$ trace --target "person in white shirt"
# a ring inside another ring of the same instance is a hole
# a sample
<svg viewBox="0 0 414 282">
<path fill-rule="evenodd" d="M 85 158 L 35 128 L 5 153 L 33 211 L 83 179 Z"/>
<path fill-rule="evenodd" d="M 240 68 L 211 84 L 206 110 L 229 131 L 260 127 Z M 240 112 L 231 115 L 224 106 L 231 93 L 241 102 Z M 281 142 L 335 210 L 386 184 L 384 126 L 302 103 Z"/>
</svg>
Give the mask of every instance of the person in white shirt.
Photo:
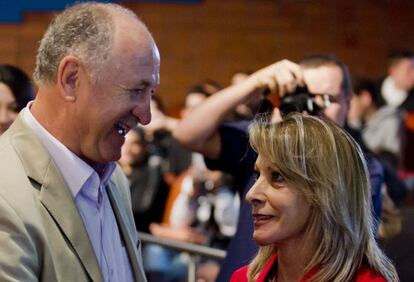
<svg viewBox="0 0 414 282">
<path fill-rule="evenodd" d="M 380 83 L 381 94 L 388 106 L 395 108 L 401 113 L 403 120 L 402 133 L 401 160 L 400 168 L 405 171 L 414 171 L 414 152 L 411 145 L 414 141 L 414 51 L 408 49 L 392 51 L 389 55 L 389 61 L 388 76 Z"/>
<path fill-rule="evenodd" d="M 385 101 L 387 105 L 394 107 L 399 107 L 407 100 L 410 93 L 413 89 L 414 85 L 414 52 L 410 50 L 398 50 L 390 53 L 389 58 L 388 76 L 382 81 L 381 86 L 381 94 Z"/>
</svg>

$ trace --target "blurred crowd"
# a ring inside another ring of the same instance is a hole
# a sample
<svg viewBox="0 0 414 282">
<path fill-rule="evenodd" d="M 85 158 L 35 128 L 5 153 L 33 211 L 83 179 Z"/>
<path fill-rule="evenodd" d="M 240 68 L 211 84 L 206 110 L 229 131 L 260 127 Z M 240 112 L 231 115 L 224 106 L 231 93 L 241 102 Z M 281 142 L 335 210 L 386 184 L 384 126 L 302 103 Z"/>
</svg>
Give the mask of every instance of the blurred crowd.
<svg viewBox="0 0 414 282">
<path fill-rule="evenodd" d="M 160 97 L 156 95 L 152 104 L 152 120 L 149 125 L 128 134 L 122 157 L 120 162 L 130 179 L 134 210 L 136 214 L 137 229 L 147 231 L 157 236 L 205 245 L 226 250 L 230 239 L 236 232 L 240 200 L 244 202 L 244 194 L 238 187 L 241 181 L 238 176 L 230 171 L 211 170 L 207 168 L 202 155 L 194 151 L 204 152 L 197 148 L 193 151 L 183 147 L 180 142 L 191 148 L 178 132 L 178 143 L 172 133 L 182 126 L 181 119 L 196 123 L 189 115 L 213 95 L 225 95 L 226 90 L 213 81 L 207 80 L 189 88 L 180 117 L 171 117 L 164 111 Z M 361 147 L 378 161 L 382 167 L 380 193 L 373 201 L 377 212 L 378 226 L 377 237 L 384 240 L 393 237 L 401 231 L 402 223 L 399 207 L 408 200 L 408 196 L 413 187 L 413 179 L 414 165 L 412 159 L 414 155 L 409 146 L 414 131 L 412 117 L 414 110 L 414 55 L 409 49 L 390 53 L 388 72 L 383 78 L 373 78 L 366 76 L 353 76 L 353 93 L 346 118 L 345 126 L 358 140 Z M 151 245 L 144 248 L 144 262 L 150 281 L 183 281 L 186 274 L 186 255 Z M 261 95 L 252 96 L 248 100 L 237 104 L 220 119 L 220 123 L 229 124 L 240 121 L 249 121 L 263 115 L 272 114 L 278 109 L 274 98 Z M 198 276 L 200 280 L 214 281 L 220 264 L 213 261 L 201 261 Z M 230 84 L 240 84 L 253 73 L 248 71 L 234 73 Z M 145 180 L 136 181 L 139 170 L 144 176 Z M 213 120 L 216 113 L 212 113 L 204 118 Z M 154 169 L 154 173 L 142 173 L 148 169 Z M 157 179 L 151 180 L 152 175 Z"/>
<path fill-rule="evenodd" d="M 132 129 L 126 136 L 119 163 L 130 181 L 132 205 L 137 230 L 165 238 L 203 245 L 226 250 L 240 225 L 239 220 L 240 208 L 244 201 L 245 192 L 240 188 L 247 180 L 240 177 L 243 171 L 237 171 L 237 165 L 224 171 L 209 163 L 209 159 L 217 159 L 210 150 L 198 146 L 196 137 L 190 141 L 182 127 L 191 122 L 198 126 L 194 118 L 202 105 L 218 96 L 233 98 L 227 91 L 237 92 L 238 86 L 258 75 L 258 72 L 245 71 L 234 73 L 229 86 L 223 87 L 213 80 L 207 79 L 188 88 L 180 116 L 171 116 L 166 112 L 161 93 L 154 94 L 151 103 L 152 120 L 150 124 Z M 378 240 L 387 240 L 401 232 L 402 225 L 400 206 L 413 202 L 414 174 L 414 148 L 409 145 L 414 143 L 414 53 L 410 50 L 399 50 L 390 53 L 388 68 L 380 78 L 358 75 L 352 75 L 352 94 L 344 123 L 340 125 L 350 131 L 364 151 L 379 163 L 382 177 L 379 195 L 373 202 L 378 221 L 377 236 Z M 203 116 L 223 125 L 235 123 L 244 124 L 258 118 L 270 118 L 277 122 L 281 117 L 279 107 L 281 102 L 279 97 L 267 96 L 265 92 L 278 92 L 282 96 L 297 95 L 296 89 L 301 82 L 298 76 L 293 75 L 298 81 L 297 85 L 284 86 L 278 81 L 273 89 L 264 89 L 260 95 L 253 95 L 231 103 L 228 110 Z M 8 65 L 0 65 L 0 135 L 8 128 L 19 112 L 34 96 L 30 79 L 18 68 Z M 186 281 L 188 257 L 183 253 L 153 244 L 146 244 L 143 248 L 143 260 L 146 273 L 149 281 Z M 215 281 L 222 265 L 221 261 L 200 257 L 197 270 L 198 281 Z M 326 108 L 337 102 L 331 95 L 322 103 L 322 91 L 315 92 L 307 85 L 310 96 L 316 106 Z M 295 70 L 287 65 L 286 69 L 295 74 Z M 215 129 L 220 130 L 217 124 Z"/>
</svg>

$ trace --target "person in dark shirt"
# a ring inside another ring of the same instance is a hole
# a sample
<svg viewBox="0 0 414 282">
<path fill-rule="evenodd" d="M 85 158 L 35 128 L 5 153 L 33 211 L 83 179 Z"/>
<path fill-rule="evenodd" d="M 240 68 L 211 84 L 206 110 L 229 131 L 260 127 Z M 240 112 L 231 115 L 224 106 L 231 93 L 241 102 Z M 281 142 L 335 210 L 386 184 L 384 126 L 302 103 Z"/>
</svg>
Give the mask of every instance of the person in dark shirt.
<svg viewBox="0 0 414 282">
<path fill-rule="evenodd" d="M 130 183 L 132 209 L 136 225 L 138 231 L 149 233 L 149 225 L 154 222 L 161 222 L 163 217 L 164 209 L 169 189 L 163 178 L 162 171 L 162 158 L 158 152 L 154 150 L 150 150 L 150 147 L 145 139 L 144 130 L 140 127 L 136 127 L 126 135 L 125 142 L 122 148 L 121 157 L 119 162 Z"/>
</svg>

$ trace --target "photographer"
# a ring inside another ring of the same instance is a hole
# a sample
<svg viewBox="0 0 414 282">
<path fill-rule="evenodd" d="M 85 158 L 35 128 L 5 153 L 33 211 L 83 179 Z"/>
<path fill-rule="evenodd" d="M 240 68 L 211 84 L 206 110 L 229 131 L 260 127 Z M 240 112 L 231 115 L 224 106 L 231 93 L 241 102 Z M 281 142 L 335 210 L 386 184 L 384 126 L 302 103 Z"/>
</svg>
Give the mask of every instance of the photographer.
<svg viewBox="0 0 414 282">
<path fill-rule="evenodd" d="M 255 97 L 270 93 L 283 97 L 288 93 L 294 92 L 297 86 L 307 86 L 310 93 L 329 94 L 329 103 L 325 104 L 321 95 L 315 96 L 314 103 L 322 108 L 320 114 L 330 119 L 340 126 L 344 126 L 349 106 L 352 89 L 348 71 L 345 65 L 334 57 L 318 55 L 306 58 L 297 64 L 287 60 L 283 60 L 266 67 L 254 73 L 241 83 L 226 88 L 212 96 L 201 106 L 181 122 L 174 131 L 174 137 L 189 148 L 201 153 L 206 157 L 207 165 L 212 169 L 221 169 L 232 174 L 235 181 L 235 188 L 243 199 L 254 182 L 253 167 L 257 156 L 249 146 L 247 129 L 251 121 L 242 121 L 229 124 L 223 124 L 226 116 L 232 113 L 237 106 Z M 242 200 L 237 231 L 228 248 L 228 254 L 223 264 L 217 281 L 229 281 L 231 273 L 239 267 L 249 262 L 257 250 L 257 246 L 251 238 L 252 231 L 251 208 Z M 383 181 L 382 167 L 376 162 L 369 158 L 368 163 L 375 205 L 376 217 L 378 218 L 381 208 L 379 191 Z M 276 107 L 273 111 L 273 117 L 280 115 Z"/>
</svg>

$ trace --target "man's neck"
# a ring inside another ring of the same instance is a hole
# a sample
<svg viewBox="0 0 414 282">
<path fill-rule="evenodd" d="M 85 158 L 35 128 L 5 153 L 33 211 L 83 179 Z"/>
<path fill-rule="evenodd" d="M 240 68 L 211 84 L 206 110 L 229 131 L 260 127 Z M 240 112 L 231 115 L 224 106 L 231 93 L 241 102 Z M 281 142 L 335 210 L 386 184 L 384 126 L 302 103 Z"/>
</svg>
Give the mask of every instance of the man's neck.
<svg viewBox="0 0 414 282">
<path fill-rule="evenodd" d="M 79 152 L 79 148 L 75 147 L 76 141 L 76 135 L 73 131 L 75 127 L 71 122 L 72 119 L 68 117 L 67 111 L 59 100 L 59 98 L 56 92 L 53 88 L 45 88 L 38 92 L 35 99 L 31 105 L 30 111 L 37 122 L 51 134 L 56 139 L 76 155 L 82 158 Z"/>
<path fill-rule="evenodd" d="M 88 159 L 84 157 L 81 157 L 81 159 L 94 169 L 99 176 L 103 176 L 102 175 L 104 172 L 107 165 L 108 164 L 97 163 Z"/>
</svg>

